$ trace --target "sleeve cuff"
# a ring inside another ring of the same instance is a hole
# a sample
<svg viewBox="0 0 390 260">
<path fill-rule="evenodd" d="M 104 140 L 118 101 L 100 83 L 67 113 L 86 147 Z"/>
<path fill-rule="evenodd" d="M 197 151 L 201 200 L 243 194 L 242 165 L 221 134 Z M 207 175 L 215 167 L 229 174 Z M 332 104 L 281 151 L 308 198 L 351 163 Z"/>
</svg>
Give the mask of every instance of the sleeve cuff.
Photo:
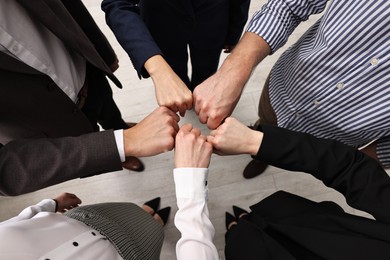
<svg viewBox="0 0 390 260">
<path fill-rule="evenodd" d="M 45 212 L 56 212 L 56 204 L 57 204 L 55 200 L 53 199 L 45 199 L 43 200 L 37 204 L 38 206 L 42 207 L 42 211 Z"/>
<path fill-rule="evenodd" d="M 174 177 L 176 193 L 176 198 L 187 198 L 194 199 L 198 198 L 203 199 L 207 197 L 208 189 L 207 183 L 208 173 L 208 168 L 174 168 Z"/>
<path fill-rule="evenodd" d="M 123 134 L 123 129 L 118 129 L 120 130 L 115 130 L 114 133 L 116 143 L 121 162 L 124 162 L 126 158 L 125 157 L 124 145 Z"/>
</svg>

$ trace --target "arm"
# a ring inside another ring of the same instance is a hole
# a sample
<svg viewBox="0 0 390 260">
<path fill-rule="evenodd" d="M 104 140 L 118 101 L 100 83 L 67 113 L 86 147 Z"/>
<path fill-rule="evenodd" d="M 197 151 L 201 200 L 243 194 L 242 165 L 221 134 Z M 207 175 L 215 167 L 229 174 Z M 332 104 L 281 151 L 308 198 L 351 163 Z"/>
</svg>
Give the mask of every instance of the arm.
<svg viewBox="0 0 390 260">
<path fill-rule="evenodd" d="M 177 203 L 179 209 L 175 216 L 175 224 L 181 233 L 181 237 L 177 243 L 176 248 L 177 259 L 218 259 L 218 253 L 216 248 L 212 241 L 214 236 L 215 230 L 209 218 L 209 214 L 207 206 L 207 177 L 212 148 L 210 144 L 206 142 L 206 138 L 200 135 L 199 129 L 192 129 L 191 124 L 186 124 L 180 130 L 176 137 L 175 158 L 175 166 L 177 167 L 174 171 L 174 176 L 176 191 Z"/>
<path fill-rule="evenodd" d="M 224 119 L 231 115 L 241 95 L 242 91 L 252 72 L 259 62 L 269 55 L 286 42 L 288 37 L 300 22 L 306 19 L 312 14 L 322 11 L 326 5 L 327 0 L 319 0 L 315 1 L 307 0 L 270 0 L 263 8 L 254 15 L 249 24 L 247 31 L 238 44 L 224 62 L 219 70 L 212 76 L 197 87 L 194 92 L 194 103 L 195 111 L 198 115 L 201 123 L 207 123 L 208 128 L 213 129 L 217 128 Z"/>
<path fill-rule="evenodd" d="M 17 216 L 5 221 L 0 223 L 0 226 L 3 225 L 33 218 L 37 214 L 41 212 L 64 212 L 69 209 L 76 207 L 81 204 L 81 200 L 75 195 L 70 193 L 62 193 L 54 199 L 45 199 L 35 205 L 30 206 L 26 208 Z"/>
<path fill-rule="evenodd" d="M 276 127 L 262 126 L 261 132 L 252 130 L 246 127 L 233 118 L 228 118 L 218 129 L 211 132 L 208 139 L 219 153 L 226 154 L 251 154 L 271 165 L 291 171 L 300 171 L 308 173 L 320 180 L 327 186 L 337 190 L 345 196 L 348 204 L 353 207 L 370 213 L 378 220 L 389 223 L 390 219 L 390 178 L 377 162 L 355 149 L 333 140 L 316 138 L 308 134 L 304 134 Z"/>
<path fill-rule="evenodd" d="M 171 68 L 164 58 L 161 51 L 153 39 L 149 31 L 139 14 L 138 0 L 104 0 L 101 7 L 106 14 L 106 22 L 114 33 L 118 41 L 129 56 L 139 76 L 147 77 L 151 76 L 154 82 L 157 101 L 160 106 L 165 106 L 178 113 L 178 110 L 183 117 L 186 110 L 192 109 L 192 93 Z"/>
<path fill-rule="evenodd" d="M 111 171 L 122 170 L 121 163 L 115 141 L 113 131 L 106 131 L 88 134 L 77 137 L 68 137 L 51 139 L 47 138 L 30 140 L 29 139 L 12 141 L 4 146 L 0 149 L 0 194 L 14 196 L 33 191 L 76 178 L 88 176 Z"/>
<path fill-rule="evenodd" d="M 201 123 L 207 124 L 208 128 L 213 129 L 217 128 L 223 120 L 231 114 L 239 100 L 243 89 L 253 70 L 259 62 L 271 53 L 271 49 L 263 39 L 256 34 L 246 32 L 231 54 L 226 58 L 221 67 L 217 72 L 195 88 L 194 95 L 194 103 L 195 111 L 198 115 Z"/>
<path fill-rule="evenodd" d="M 303 21 L 306 21 L 310 15 L 320 13 L 325 9 L 328 0 L 269 0 L 267 4 L 254 14 L 249 23 L 247 30 L 248 32 L 252 32 L 263 38 L 271 48 L 272 52 L 273 53 L 287 42 L 288 38 L 299 24 Z"/>
<path fill-rule="evenodd" d="M 317 138 L 307 134 L 297 133 L 283 129 L 263 126 L 264 140 L 256 158 L 260 158 L 271 165 L 293 171 L 301 171 L 309 173 L 321 181 L 327 186 L 332 188 L 338 191 L 344 195 L 348 204 L 353 207 L 368 212 L 378 220 L 388 223 L 390 223 L 390 179 L 388 175 L 376 161 L 357 150 L 336 141 Z M 274 149 L 279 146 L 282 149 Z"/>
<path fill-rule="evenodd" d="M 150 77 L 144 67 L 145 62 L 150 58 L 156 55 L 162 55 L 162 52 L 154 41 L 146 26 L 139 15 L 139 8 L 138 6 L 139 0 L 104 0 L 101 5 L 102 10 L 105 12 L 107 25 L 109 26 L 115 35 L 118 41 L 129 56 L 138 74 L 144 77 Z"/>
<path fill-rule="evenodd" d="M 12 196 L 30 192 L 76 178 L 85 177 L 107 172 L 122 170 L 122 165 L 113 131 L 102 131 L 75 137 L 31 139 L 13 141 L 0 148 L 0 194 Z M 134 127 L 123 131 L 124 156 L 149 156 L 172 150 L 174 145 L 174 137 L 178 130 L 179 117 L 167 108 L 159 107 Z"/>
</svg>

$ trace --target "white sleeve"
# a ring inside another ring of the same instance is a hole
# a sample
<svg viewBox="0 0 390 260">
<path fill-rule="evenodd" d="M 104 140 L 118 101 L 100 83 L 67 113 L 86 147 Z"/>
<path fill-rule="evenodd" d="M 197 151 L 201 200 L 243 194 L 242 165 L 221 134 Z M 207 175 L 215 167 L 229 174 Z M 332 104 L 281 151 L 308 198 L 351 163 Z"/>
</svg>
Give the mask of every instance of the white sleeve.
<svg viewBox="0 0 390 260">
<path fill-rule="evenodd" d="M 202 259 L 211 260 L 215 260 L 219 259 L 217 249 L 213 243 L 213 239 L 215 231 L 213 226 L 209 218 L 209 213 L 207 205 L 207 197 L 208 191 L 207 184 L 208 168 L 176 168 L 174 171 L 174 177 L 178 210 L 175 216 L 175 225 L 181 233 L 181 237 L 176 245 L 176 254 L 178 260 L 197 260 Z"/>
<path fill-rule="evenodd" d="M 123 162 L 127 159 L 125 157 L 124 144 L 123 129 L 118 129 L 120 130 L 115 130 L 114 133 L 116 143 L 118 150 L 119 155 L 121 160 L 121 162 Z"/>
<path fill-rule="evenodd" d="M 56 204 L 56 202 L 52 199 L 45 199 L 35 205 L 30 206 L 24 209 L 19 215 L 7 220 L 0 223 L 0 226 L 3 225 L 20 221 L 33 218 L 34 216 L 40 212 L 55 212 Z"/>
</svg>

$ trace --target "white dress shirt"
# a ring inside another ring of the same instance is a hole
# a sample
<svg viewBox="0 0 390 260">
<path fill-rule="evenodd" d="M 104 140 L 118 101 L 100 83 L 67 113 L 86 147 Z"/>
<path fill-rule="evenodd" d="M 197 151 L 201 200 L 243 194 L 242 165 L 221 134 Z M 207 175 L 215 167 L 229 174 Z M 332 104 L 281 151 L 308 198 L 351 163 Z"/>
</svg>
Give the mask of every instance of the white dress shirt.
<svg viewBox="0 0 390 260">
<path fill-rule="evenodd" d="M 49 76 L 65 93 L 72 101 L 76 102 L 78 94 L 85 81 L 86 69 L 86 60 L 75 52 L 71 51 L 65 46 L 61 40 L 44 26 L 29 15 L 25 9 L 16 1 L 12 0 L 2 0 L 0 3 L 0 51 L 5 53 L 21 61 L 40 72 Z"/>
<path fill-rule="evenodd" d="M 208 168 L 176 168 L 174 171 L 174 177 L 178 209 L 175 218 L 175 225 L 181 233 L 181 237 L 177 243 L 176 248 L 177 260 L 215 260 L 219 259 L 217 249 L 213 243 L 213 239 L 215 232 L 213 225 L 209 218 L 209 213 L 207 205 L 208 186 L 207 188 Z"/>
<path fill-rule="evenodd" d="M 31 206 L 25 209 L 17 216 L 6 221 L 0 223 L 0 259 L 15 260 L 49 259 L 52 260 L 65 259 L 118 260 L 122 259 L 112 244 L 103 236 L 99 232 L 76 220 L 67 217 L 61 214 L 54 213 L 55 209 L 55 201 L 50 199 L 46 199 L 35 205 Z"/>
</svg>

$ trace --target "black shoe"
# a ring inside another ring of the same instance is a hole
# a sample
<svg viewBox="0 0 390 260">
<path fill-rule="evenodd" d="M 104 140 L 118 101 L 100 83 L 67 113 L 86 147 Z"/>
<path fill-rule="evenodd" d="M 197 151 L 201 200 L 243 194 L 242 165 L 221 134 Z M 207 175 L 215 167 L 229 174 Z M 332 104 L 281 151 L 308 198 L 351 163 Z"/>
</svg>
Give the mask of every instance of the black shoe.
<svg viewBox="0 0 390 260">
<path fill-rule="evenodd" d="M 225 225 L 227 230 L 229 230 L 229 227 L 232 222 L 237 222 L 237 220 L 234 216 L 227 212 L 225 212 Z"/>
<path fill-rule="evenodd" d="M 144 203 L 144 205 L 146 205 L 153 209 L 154 213 L 159 209 L 160 203 L 161 198 L 159 197 L 157 197 L 153 199 Z"/>
<path fill-rule="evenodd" d="M 145 167 L 141 160 L 138 158 L 133 156 L 129 156 L 127 157 L 126 157 L 124 162 L 122 162 L 122 167 L 128 170 L 133 171 L 140 172 L 144 171 Z"/>
<path fill-rule="evenodd" d="M 243 215 L 243 214 L 245 215 L 249 213 L 245 210 L 234 205 L 233 204 L 233 208 L 234 214 L 236 218 L 237 219 L 241 218 Z"/>
<path fill-rule="evenodd" d="M 156 214 L 160 217 L 163 222 L 164 226 L 167 223 L 169 216 L 171 208 L 172 207 L 166 207 L 164 208 L 157 211 L 156 211 L 155 215 Z"/>
<path fill-rule="evenodd" d="M 265 170 L 268 166 L 269 165 L 264 162 L 259 160 L 252 160 L 246 167 L 243 172 L 243 174 L 244 178 L 249 179 L 257 176 L 264 172 Z"/>
</svg>

